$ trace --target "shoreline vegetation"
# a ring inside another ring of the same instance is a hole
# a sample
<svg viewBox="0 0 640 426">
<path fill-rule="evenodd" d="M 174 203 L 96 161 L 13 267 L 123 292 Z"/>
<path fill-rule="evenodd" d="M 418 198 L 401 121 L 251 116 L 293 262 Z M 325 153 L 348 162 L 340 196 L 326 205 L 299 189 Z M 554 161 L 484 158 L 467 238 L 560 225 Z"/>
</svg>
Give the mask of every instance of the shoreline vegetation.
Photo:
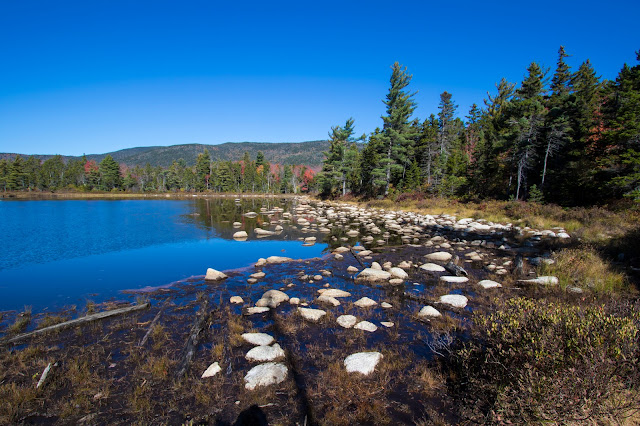
<svg viewBox="0 0 640 426">
<path fill-rule="evenodd" d="M 155 419 L 167 424 L 209 423 L 245 418 L 313 424 L 431 424 L 527 422 L 637 424 L 640 407 L 640 306 L 638 302 L 638 211 L 633 208 L 569 208 L 517 201 L 472 203 L 433 198 L 327 201 L 301 196 L 293 221 L 303 217 L 316 220 L 336 214 L 336 229 L 371 232 L 373 222 L 390 233 L 433 216 L 438 223 L 424 228 L 418 244 L 372 246 L 368 256 L 336 250 L 321 259 L 265 264 L 228 272 L 229 278 L 221 282 L 197 282 L 140 296 L 137 305 L 152 304 L 146 311 L 35 337 L 19 346 L 7 345 L 7 339 L 23 332 L 36 321 L 42 328 L 101 311 L 127 307 L 110 303 L 48 314 L 2 313 L 14 322 L 2 331 L 0 418 L 4 424 L 40 420 L 52 422 L 126 422 L 145 424 Z M 245 358 L 247 332 L 263 332 L 274 336 L 285 351 L 283 365 L 292 372 L 281 384 L 245 390 L 243 376 L 252 365 Z M 302 291 L 300 302 L 327 312 L 317 323 L 301 319 L 295 306 L 286 303 L 263 314 L 247 315 L 248 308 L 265 290 Z M 433 276 L 419 268 L 426 254 L 439 251 L 458 253 L 471 282 L 426 284 Z M 405 288 L 363 282 L 344 272 L 348 265 L 361 270 L 363 261 L 370 268 L 376 261 L 386 269 L 401 267 L 409 273 Z M 484 224 L 511 222 L 523 232 L 499 238 L 445 229 L 465 218 Z M 218 197 L 212 193 L 186 194 L 42 193 L 36 199 L 164 198 Z M 383 355 L 371 375 L 345 374 L 342 361 L 349 353 L 374 350 Z M 345 298 L 338 307 L 314 299 L 327 284 L 378 301 L 375 307 L 362 308 Z M 373 331 L 332 329 L 340 313 L 370 320 L 380 329 Z M 468 296 L 472 308 L 448 308 L 436 300 L 447 293 Z M 216 359 L 227 373 L 207 380 L 199 376 Z M 525 284 L 517 280 L 553 275 L 559 284 Z M 569 239 L 535 237 L 542 231 L 569 232 Z M 441 312 L 441 317 L 422 318 L 420 309 L 427 304 Z M 176 378 L 175 371 L 184 365 L 186 347 L 192 357 L 185 376 Z M 482 290 L 478 285 L 481 279 L 500 283 L 502 287 Z M 230 295 L 245 298 L 241 305 L 228 304 Z M 234 198 L 266 196 L 241 194 L 223 194 Z M 505 268 L 506 274 L 497 274 L 490 266 Z M 509 244 L 513 249 L 499 250 L 496 244 Z M 390 302 L 391 308 L 379 308 L 381 301 Z M 411 290 L 411 281 L 425 286 Z"/>
</svg>

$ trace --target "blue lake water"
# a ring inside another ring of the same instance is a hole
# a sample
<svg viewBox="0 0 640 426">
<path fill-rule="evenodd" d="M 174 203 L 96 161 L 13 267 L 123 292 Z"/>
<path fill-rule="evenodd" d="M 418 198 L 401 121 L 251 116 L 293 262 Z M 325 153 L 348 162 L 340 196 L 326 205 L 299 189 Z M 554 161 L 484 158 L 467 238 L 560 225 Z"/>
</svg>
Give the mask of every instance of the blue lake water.
<svg viewBox="0 0 640 426">
<path fill-rule="evenodd" d="M 248 266 L 261 257 L 276 255 L 298 258 L 319 257 L 328 246 L 322 243 L 307 247 L 298 239 L 301 235 L 298 230 L 285 224 L 282 234 L 262 239 L 253 238 L 253 228 L 281 219 L 280 211 L 270 215 L 260 214 L 254 219 L 242 216 L 249 211 L 260 212 L 261 206 L 270 211 L 276 206 L 290 212 L 291 201 L 268 199 L 250 199 L 238 203 L 228 199 L 163 200 L 74 200 L 0 201 L 0 311 L 20 309 L 29 304 L 35 312 L 72 305 L 84 305 L 87 300 L 97 301 L 129 297 L 122 290 L 161 286 L 194 276 L 203 275 L 208 267 L 223 270 Z M 234 241 L 231 235 L 238 230 L 246 230 L 250 236 L 249 241 Z M 233 221 L 242 222 L 242 228 L 232 228 Z"/>
</svg>

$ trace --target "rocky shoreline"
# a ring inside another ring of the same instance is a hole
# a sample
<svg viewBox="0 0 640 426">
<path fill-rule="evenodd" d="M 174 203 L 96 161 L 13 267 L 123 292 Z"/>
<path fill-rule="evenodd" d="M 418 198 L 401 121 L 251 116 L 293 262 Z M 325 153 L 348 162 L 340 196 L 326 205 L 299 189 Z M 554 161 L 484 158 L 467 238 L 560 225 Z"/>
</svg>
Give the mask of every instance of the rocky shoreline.
<svg viewBox="0 0 640 426">
<path fill-rule="evenodd" d="M 293 212 L 278 223 L 266 222 L 263 231 L 276 232 L 277 225 L 294 226 L 310 236 L 301 238 L 307 245 L 322 240 L 329 242 L 332 251 L 322 258 L 296 260 L 275 256 L 259 259 L 253 267 L 225 272 L 223 265 L 216 265 L 203 277 L 144 294 L 151 304 L 150 309 L 30 338 L 16 347 L 5 343 L 1 363 L 4 373 L 3 383 L 12 385 L 9 402 L 0 413 L 0 419 L 10 422 L 179 424 L 191 420 L 198 422 L 232 421 L 243 416 L 261 416 L 275 423 L 299 424 L 414 423 L 421 421 L 456 421 L 434 358 L 440 339 L 467 339 L 467 326 L 474 311 L 490 309 L 492 298 L 519 295 L 557 285 L 557 279 L 536 276 L 536 266 L 552 260 L 550 249 L 570 243 L 571 238 L 563 229 L 537 230 L 473 219 L 367 209 L 353 205 L 299 200 Z M 175 375 L 190 349 L 192 353 L 184 375 Z M 245 238 L 270 237 L 262 232 L 247 230 Z M 49 366 L 48 380 L 36 387 L 43 370 Z"/>
</svg>

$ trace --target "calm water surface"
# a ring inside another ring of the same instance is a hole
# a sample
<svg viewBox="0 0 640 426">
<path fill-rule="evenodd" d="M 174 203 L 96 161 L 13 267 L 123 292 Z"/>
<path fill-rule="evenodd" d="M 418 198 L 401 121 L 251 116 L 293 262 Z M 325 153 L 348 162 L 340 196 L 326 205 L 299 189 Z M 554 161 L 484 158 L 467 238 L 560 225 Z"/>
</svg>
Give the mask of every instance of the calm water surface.
<svg viewBox="0 0 640 426">
<path fill-rule="evenodd" d="M 268 199 L 252 199 L 237 203 L 232 199 L 195 199 L 191 200 L 76 200 L 0 201 L 0 311 L 16 309 L 29 305 L 36 311 L 61 308 L 68 305 L 83 305 L 88 300 L 96 301 L 127 298 L 121 290 L 160 286 L 205 273 L 208 267 L 223 270 L 248 266 L 260 257 L 280 255 L 296 258 L 318 257 L 327 246 L 322 244 L 306 247 L 297 239 L 302 236 L 299 231 L 284 224 L 285 229 L 280 235 L 256 240 L 252 231 L 255 227 L 281 218 L 280 213 L 270 215 L 260 214 L 255 218 L 244 217 L 243 213 L 276 207 L 291 211 L 291 201 Z M 233 233 L 241 229 L 247 230 L 250 241 L 240 242 L 232 239 Z M 236 229 L 232 226 L 234 220 L 244 225 Z"/>
</svg>

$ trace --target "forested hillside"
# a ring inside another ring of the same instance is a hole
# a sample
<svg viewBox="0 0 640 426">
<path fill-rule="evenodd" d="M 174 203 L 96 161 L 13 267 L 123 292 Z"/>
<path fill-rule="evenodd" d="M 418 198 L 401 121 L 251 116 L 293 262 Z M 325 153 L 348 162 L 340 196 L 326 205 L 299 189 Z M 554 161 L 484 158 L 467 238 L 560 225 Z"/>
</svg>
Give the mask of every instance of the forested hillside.
<svg viewBox="0 0 640 426">
<path fill-rule="evenodd" d="M 267 161 L 274 164 L 293 165 L 303 164 L 313 167 L 319 167 L 323 160 L 323 153 L 328 147 L 328 141 L 313 141 L 309 142 L 289 143 L 246 142 L 236 143 L 227 143 L 216 145 L 190 144 L 167 146 L 137 147 L 101 154 L 87 154 L 85 159 L 100 162 L 109 154 L 116 162 L 132 167 L 149 165 L 153 167 L 159 166 L 165 168 L 170 167 L 174 160 L 183 159 L 188 166 L 194 166 L 198 155 L 206 149 L 214 161 L 239 161 L 247 151 L 253 159 L 257 156 L 258 152 L 262 152 Z M 0 159 L 12 160 L 19 154 L 0 153 Z M 53 155 L 34 155 L 36 159 L 43 161 L 53 157 Z M 64 162 L 81 159 L 83 157 L 61 156 Z"/>
<path fill-rule="evenodd" d="M 586 205 L 623 197 L 640 198 L 640 65 L 623 65 L 615 81 L 603 81 L 587 58 L 575 71 L 564 62 L 568 55 L 561 46 L 554 72 L 533 61 L 525 71 L 523 80 L 518 84 L 502 79 L 480 105 L 474 104 L 462 119 L 451 92 L 441 93 L 438 111 L 418 119 L 414 114 L 419 108 L 409 87 L 412 76 L 399 63 L 393 64 L 389 91 L 385 99 L 386 113 L 380 127 L 370 134 L 363 149 L 352 136 L 354 123 L 350 118 L 344 126 L 332 127 L 330 134 L 330 148 L 317 182 L 322 194 L 329 196 L 351 193 L 371 197 L 416 191 L 448 197 L 510 199 L 554 202 L 563 205 Z"/>
</svg>

